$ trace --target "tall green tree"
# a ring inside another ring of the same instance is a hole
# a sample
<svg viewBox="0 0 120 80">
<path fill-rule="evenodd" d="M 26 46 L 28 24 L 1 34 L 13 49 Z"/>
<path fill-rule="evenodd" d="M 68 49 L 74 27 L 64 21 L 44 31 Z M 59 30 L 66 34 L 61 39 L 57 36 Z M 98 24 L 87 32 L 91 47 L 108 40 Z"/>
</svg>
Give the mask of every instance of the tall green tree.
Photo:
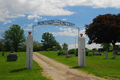
<svg viewBox="0 0 120 80">
<path fill-rule="evenodd" d="M 112 43 L 112 45 L 115 45 L 116 42 L 120 42 L 120 14 L 116 15 L 114 14 L 106 14 L 104 15 L 100 15 L 93 19 L 93 22 L 88 25 L 85 25 L 86 32 L 85 30 L 86 35 L 90 38 L 89 39 L 88 44 L 95 43 Z"/>
<path fill-rule="evenodd" d="M 50 32 L 45 32 L 44 34 L 43 32 L 41 43 L 42 41 L 43 49 L 46 50 L 49 48 L 51 48 L 55 45 L 56 41 L 53 35 L 54 34 L 48 33 Z"/>
<path fill-rule="evenodd" d="M 56 41 L 55 45 L 60 51 L 62 49 L 61 44 L 60 46 L 59 42 Z"/>
<path fill-rule="evenodd" d="M 41 44 L 37 41 L 33 41 L 33 51 L 38 51 L 42 50 Z"/>
<path fill-rule="evenodd" d="M 111 50 L 110 49 L 112 45 L 109 43 L 102 43 L 101 46 L 102 47 L 107 50 Z"/>
<path fill-rule="evenodd" d="M 6 29 L 3 35 L 4 41 L 4 42 L 6 46 L 10 46 L 14 47 L 14 49 L 17 53 L 18 47 L 22 42 L 26 41 L 24 33 L 24 30 L 18 25 L 14 25 L 13 23 L 12 27 L 11 25 L 7 31 Z M 8 49 L 7 48 L 7 50 L 8 50 Z"/>
<path fill-rule="evenodd" d="M 68 48 L 68 44 L 67 43 L 63 43 L 62 46 L 63 50 L 67 50 Z"/>
<path fill-rule="evenodd" d="M 1 51 L 5 50 L 3 49 L 4 47 L 3 41 L 4 40 L 0 39 L 0 51 Z"/>
</svg>

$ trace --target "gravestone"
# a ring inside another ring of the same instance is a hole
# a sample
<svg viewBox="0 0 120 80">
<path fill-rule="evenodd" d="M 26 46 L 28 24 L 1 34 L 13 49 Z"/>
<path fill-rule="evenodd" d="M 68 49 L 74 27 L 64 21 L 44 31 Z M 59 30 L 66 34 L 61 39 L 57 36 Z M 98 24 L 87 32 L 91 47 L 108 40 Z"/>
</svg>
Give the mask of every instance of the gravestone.
<svg viewBox="0 0 120 80">
<path fill-rule="evenodd" d="M 4 52 L 3 51 L 2 56 L 4 56 Z"/>
<path fill-rule="evenodd" d="M 108 53 L 109 52 L 105 51 L 105 59 L 108 59 Z"/>
<path fill-rule="evenodd" d="M 115 59 L 116 57 L 116 51 L 113 51 L 113 58 L 111 59 Z"/>
<path fill-rule="evenodd" d="M 99 51 L 93 51 L 93 55 L 101 55 Z"/>
<path fill-rule="evenodd" d="M 58 51 L 58 48 L 55 46 L 53 46 L 53 51 Z"/>
<path fill-rule="evenodd" d="M 70 58 L 71 56 L 71 54 L 66 54 L 66 58 Z"/>
<path fill-rule="evenodd" d="M 18 57 L 18 55 L 16 54 L 9 54 L 7 57 L 7 61 L 17 61 Z"/>
<path fill-rule="evenodd" d="M 78 47 L 76 50 L 76 56 L 78 56 Z"/>
<path fill-rule="evenodd" d="M 68 54 L 68 51 L 66 49 L 65 54 Z"/>
<path fill-rule="evenodd" d="M 12 46 L 11 49 L 10 53 L 14 53 L 14 48 Z"/>
<path fill-rule="evenodd" d="M 88 56 L 88 52 L 86 52 L 86 56 Z"/>
</svg>

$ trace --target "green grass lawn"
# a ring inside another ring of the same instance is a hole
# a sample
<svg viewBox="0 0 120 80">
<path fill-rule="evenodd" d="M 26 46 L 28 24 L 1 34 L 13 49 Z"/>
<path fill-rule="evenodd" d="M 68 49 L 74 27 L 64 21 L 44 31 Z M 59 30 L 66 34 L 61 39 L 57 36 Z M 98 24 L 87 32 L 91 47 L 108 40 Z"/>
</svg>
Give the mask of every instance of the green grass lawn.
<svg viewBox="0 0 120 80">
<path fill-rule="evenodd" d="M 112 52 L 109 52 L 108 55 L 108 59 L 104 59 L 105 57 L 104 52 L 100 52 L 103 54 L 100 56 L 92 56 L 94 55 L 90 56 L 86 56 L 86 67 L 84 68 L 78 68 L 78 57 L 74 56 L 76 55 L 74 54 L 73 53 L 71 58 L 66 58 L 66 55 L 62 55 L 58 56 L 56 51 L 51 51 L 47 52 L 45 51 L 41 51 L 43 52 L 38 52 L 46 56 L 48 56 L 48 57 L 60 62 L 68 65 L 74 68 L 76 68 L 84 71 L 91 74 L 101 77 L 115 79 L 119 78 L 120 80 L 120 55 L 116 55 L 116 59 L 111 59 L 112 57 Z M 94 53 L 90 52 L 89 51 L 89 55 Z"/>
<path fill-rule="evenodd" d="M 16 53 L 18 56 L 18 60 L 16 61 L 7 62 L 7 55 L 11 53 L 5 53 L 5 56 L 2 56 L 2 54 L 0 51 L 0 80 L 50 80 L 50 79 L 43 76 L 42 75 L 42 71 L 43 71 L 41 67 L 39 67 L 39 66 L 34 60 L 33 63 L 33 69 L 26 69 L 26 53 L 24 52 L 20 52 Z"/>
</svg>

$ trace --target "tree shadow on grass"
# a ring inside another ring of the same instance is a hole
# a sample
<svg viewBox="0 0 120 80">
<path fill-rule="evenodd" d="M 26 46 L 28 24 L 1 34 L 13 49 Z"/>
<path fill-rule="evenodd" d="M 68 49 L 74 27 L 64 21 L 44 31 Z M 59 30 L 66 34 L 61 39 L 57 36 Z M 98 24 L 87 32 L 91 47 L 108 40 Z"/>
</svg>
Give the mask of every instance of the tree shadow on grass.
<svg viewBox="0 0 120 80">
<path fill-rule="evenodd" d="M 10 71 L 10 73 L 16 72 L 20 72 L 21 71 L 26 70 L 26 68 L 21 68 L 23 69 L 18 69 Z"/>
</svg>

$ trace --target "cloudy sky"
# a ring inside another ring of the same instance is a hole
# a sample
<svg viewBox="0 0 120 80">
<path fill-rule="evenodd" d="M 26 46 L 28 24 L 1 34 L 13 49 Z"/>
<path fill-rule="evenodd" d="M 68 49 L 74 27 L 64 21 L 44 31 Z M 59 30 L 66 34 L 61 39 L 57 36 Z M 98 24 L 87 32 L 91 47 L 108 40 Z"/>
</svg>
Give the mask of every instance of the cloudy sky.
<svg viewBox="0 0 120 80">
<path fill-rule="evenodd" d="M 37 22 L 41 21 L 50 20 L 56 19 L 61 20 L 68 22 L 74 23 L 76 27 L 79 27 L 80 29 L 80 33 L 83 33 L 85 38 L 86 38 L 86 43 L 89 39 L 88 38 L 84 33 L 85 29 L 84 25 L 92 23 L 92 19 L 101 14 L 101 15 L 110 13 L 111 14 L 116 14 L 120 13 L 120 0 L 0 0 L 0 35 L 11 26 L 11 25 L 16 24 L 20 25 L 24 30 L 25 36 L 29 35 L 28 34 L 28 31 L 32 29 L 32 25 L 37 25 Z M 43 33 L 45 32 L 49 32 L 53 34 L 54 35 L 56 40 L 61 44 L 66 43 L 69 45 L 69 49 L 71 48 L 75 48 L 75 39 L 76 41 L 76 48 L 77 46 L 78 35 L 78 31 L 76 28 L 72 28 L 67 26 L 58 25 L 60 26 L 50 25 L 43 25 L 41 26 L 35 26 L 34 29 L 34 40 L 41 42 L 42 37 L 41 39 Z M 86 47 L 90 49 L 94 48 L 98 48 L 101 46 L 98 44 L 94 44 L 88 45 L 86 44 Z M 1 39 L 1 35 L 0 37 Z"/>
</svg>

